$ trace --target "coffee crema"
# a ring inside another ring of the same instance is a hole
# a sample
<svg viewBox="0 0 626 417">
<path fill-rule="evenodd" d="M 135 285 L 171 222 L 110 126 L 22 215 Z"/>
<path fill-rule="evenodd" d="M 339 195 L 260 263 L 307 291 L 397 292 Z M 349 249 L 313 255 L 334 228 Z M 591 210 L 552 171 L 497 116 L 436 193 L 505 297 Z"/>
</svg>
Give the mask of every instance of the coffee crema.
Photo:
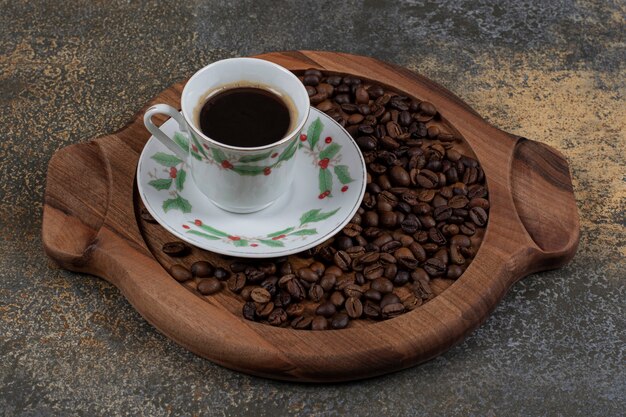
<svg viewBox="0 0 626 417">
<path fill-rule="evenodd" d="M 199 123 L 202 133 L 208 137 L 223 144 L 239 147 L 260 147 L 274 143 L 282 139 L 288 134 L 295 119 L 295 113 L 284 99 L 273 91 L 256 87 L 243 86 L 225 89 L 209 97 L 202 107 L 199 113 Z"/>
</svg>

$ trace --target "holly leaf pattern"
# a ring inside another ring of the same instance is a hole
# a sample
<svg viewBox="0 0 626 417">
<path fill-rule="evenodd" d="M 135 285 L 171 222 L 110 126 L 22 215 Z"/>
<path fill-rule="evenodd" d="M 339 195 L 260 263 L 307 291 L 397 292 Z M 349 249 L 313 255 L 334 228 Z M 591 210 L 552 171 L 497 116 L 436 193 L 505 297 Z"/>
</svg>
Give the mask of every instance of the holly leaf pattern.
<svg viewBox="0 0 626 417">
<path fill-rule="evenodd" d="M 202 223 L 199 227 L 205 231 L 214 235 L 222 237 L 226 237 L 230 236 L 228 234 L 224 232 L 207 225 L 203 224 Z"/>
<path fill-rule="evenodd" d="M 290 143 L 280 155 L 277 162 L 284 161 L 291 159 L 297 150 L 297 143 L 298 145 L 297 138 Z"/>
<path fill-rule="evenodd" d="M 181 132 L 176 132 L 174 135 L 173 139 L 176 144 L 186 153 L 189 151 L 189 146 L 187 137 Z"/>
<path fill-rule="evenodd" d="M 340 208 L 325 213 L 321 212 L 321 209 L 313 209 L 306 212 L 300 217 L 300 225 L 302 225 L 313 222 L 318 222 L 324 220 L 333 216 L 336 212 L 340 210 Z"/>
<path fill-rule="evenodd" d="M 180 191 L 183 191 L 184 184 L 186 177 L 186 171 L 183 169 L 179 169 L 176 175 L 176 179 L 175 183 L 176 185 L 176 189 Z"/>
<path fill-rule="evenodd" d="M 248 246 L 248 241 L 243 239 L 238 239 L 240 240 L 234 240 L 233 242 L 234 246 L 239 247 L 244 247 Z"/>
<path fill-rule="evenodd" d="M 170 210 L 175 209 L 180 210 L 184 213 L 190 213 L 192 207 L 188 200 L 185 199 L 178 195 L 177 194 L 176 198 L 168 199 L 163 202 L 163 209 L 166 213 Z"/>
<path fill-rule="evenodd" d="M 337 177 L 342 184 L 346 184 L 350 183 L 354 181 L 351 177 L 349 171 L 349 167 L 346 165 L 338 165 L 334 167 L 334 172 Z"/>
<path fill-rule="evenodd" d="M 341 149 L 341 145 L 334 143 L 332 143 L 320 152 L 319 155 L 320 160 L 323 159 L 327 159 L 325 158 L 332 159 Z"/>
<path fill-rule="evenodd" d="M 156 179 L 149 182 L 148 184 L 158 190 L 166 190 L 170 188 L 172 183 L 172 179 L 170 178 L 168 179 Z"/>
<path fill-rule="evenodd" d="M 282 241 L 278 240 L 264 239 L 260 239 L 259 242 L 267 246 L 274 247 L 284 247 L 284 243 Z"/>
<path fill-rule="evenodd" d="M 179 158 L 174 155 L 169 154 L 162 152 L 158 152 L 151 157 L 151 158 L 161 165 L 168 167 L 172 167 L 182 163 L 183 161 Z"/>
<path fill-rule="evenodd" d="M 208 156 L 204 150 L 204 149 L 200 144 L 193 134 L 190 134 L 191 137 L 196 147 L 201 154 L 206 158 L 208 158 Z M 193 155 L 193 152 L 192 153 Z"/>
<path fill-rule="evenodd" d="M 282 235 L 285 235 L 293 231 L 294 229 L 294 227 L 291 227 L 284 229 L 267 235 L 267 237 L 274 237 Z"/>
<path fill-rule="evenodd" d="M 224 153 L 221 149 L 215 148 L 211 148 L 211 153 L 212 151 L 213 158 L 217 163 L 221 163 L 227 159 L 226 155 Z"/>
<path fill-rule="evenodd" d="M 265 167 L 261 166 L 238 165 L 232 167 L 232 170 L 241 175 L 253 176 L 258 175 L 259 175 L 264 172 Z"/>
<path fill-rule="evenodd" d="M 327 191 L 332 192 L 332 175 L 328 169 L 321 168 L 319 172 L 319 186 L 320 194 L 325 192 Z M 331 195 L 333 194 L 328 194 Z"/>
<path fill-rule="evenodd" d="M 239 162 L 245 163 L 252 162 L 257 162 L 268 158 L 272 153 L 272 151 L 261 154 L 249 155 L 242 156 L 239 160 Z"/>
<path fill-rule="evenodd" d="M 316 229 L 302 229 L 289 234 L 291 235 L 289 236 L 299 236 L 314 235 L 318 233 Z"/>
<path fill-rule="evenodd" d="M 307 140 L 310 146 L 311 150 L 315 150 L 314 149 L 316 145 L 319 140 L 323 127 L 323 125 L 319 117 L 309 125 L 307 132 Z"/>
<path fill-rule="evenodd" d="M 220 238 L 212 235 L 195 230 L 188 230 L 187 233 L 205 238 L 211 240 L 220 240 Z"/>
</svg>

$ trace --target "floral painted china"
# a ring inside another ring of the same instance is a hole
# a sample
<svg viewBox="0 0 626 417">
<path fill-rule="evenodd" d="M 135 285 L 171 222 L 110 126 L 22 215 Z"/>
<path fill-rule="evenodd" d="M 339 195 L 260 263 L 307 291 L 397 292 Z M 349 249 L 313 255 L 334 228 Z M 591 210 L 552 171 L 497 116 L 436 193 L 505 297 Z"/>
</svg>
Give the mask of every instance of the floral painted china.
<svg viewBox="0 0 626 417">
<path fill-rule="evenodd" d="M 352 138 L 340 125 L 320 111 L 313 108 L 297 144 L 295 176 L 291 188 L 266 209 L 248 214 L 237 214 L 220 209 L 198 190 L 189 172 L 189 164 L 151 136 L 141 154 L 138 166 L 137 177 L 139 193 L 146 207 L 158 223 L 182 240 L 203 249 L 227 255 L 255 258 L 275 257 L 301 252 L 318 244 L 338 233 L 356 213 L 364 194 L 366 182 L 366 170 L 362 155 Z M 218 162 L 221 169 L 244 175 L 275 175 L 271 167 L 281 163 L 279 154 L 272 154 L 263 159 L 228 160 L 226 155 Z M 187 134 L 177 131 L 178 126 L 175 120 L 171 119 L 161 126 L 161 130 L 170 136 L 198 162 L 213 164 L 215 158 L 207 157 L 209 151 L 189 142 Z M 210 177 L 202 180 L 211 183 Z"/>
</svg>

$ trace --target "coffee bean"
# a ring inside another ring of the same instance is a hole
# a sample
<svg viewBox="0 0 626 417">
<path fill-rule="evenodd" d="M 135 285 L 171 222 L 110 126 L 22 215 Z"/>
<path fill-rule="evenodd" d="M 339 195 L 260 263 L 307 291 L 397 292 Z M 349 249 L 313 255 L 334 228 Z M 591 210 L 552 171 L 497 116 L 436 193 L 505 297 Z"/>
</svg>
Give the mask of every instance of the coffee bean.
<svg viewBox="0 0 626 417">
<path fill-rule="evenodd" d="M 361 136 L 356 139 L 356 142 L 359 147 L 362 151 L 371 151 L 375 149 L 377 145 L 377 143 L 376 139 L 372 136 Z"/>
<path fill-rule="evenodd" d="M 308 294 L 310 300 L 314 302 L 318 302 L 323 298 L 324 294 L 324 290 L 319 284 L 315 284 L 310 287 Z"/>
<path fill-rule="evenodd" d="M 343 313 L 338 313 L 332 318 L 331 323 L 331 327 L 334 329 L 342 329 L 346 327 L 349 323 L 349 318 L 347 314 Z"/>
<path fill-rule="evenodd" d="M 351 258 L 347 252 L 339 250 L 334 256 L 334 262 L 336 266 L 340 268 L 344 271 L 348 271 L 350 270 Z"/>
<path fill-rule="evenodd" d="M 290 304 L 285 310 L 289 317 L 297 316 L 301 316 L 304 313 L 305 309 L 304 305 L 299 303 L 293 303 L 295 304 Z"/>
<path fill-rule="evenodd" d="M 363 273 L 364 277 L 369 281 L 377 279 L 383 276 L 384 271 L 384 267 L 378 262 L 368 265 L 364 268 Z"/>
<path fill-rule="evenodd" d="M 327 318 L 319 315 L 316 315 L 312 320 L 311 325 L 311 329 L 315 331 L 323 330 L 327 330 L 328 328 L 328 322 Z"/>
<path fill-rule="evenodd" d="M 486 225 L 488 216 L 487 215 L 486 211 L 481 207 L 474 207 L 469 210 L 469 215 L 471 219 L 477 226 L 482 227 Z"/>
<path fill-rule="evenodd" d="M 371 289 L 372 289 L 384 294 L 389 293 L 393 291 L 393 283 L 389 280 L 385 278 L 377 278 L 372 281 L 371 285 Z"/>
<path fill-rule="evenodd" d="M 185 256 L 189 251 L 189 247 L 185 243 L 181 242 L 168 242 L 162 245 L 162 252 L 172 257 L 178 257 Z"/>
<path fill-rule="evenodd" d="M 316 314 L 320 316 L 326 317 L 328 318 L 333 316 L 336 312 L 336 305 L 331 302 L 326 302 L 319 305 L 316 310 Z"/>
<path fill-rule="evenodd" d="M 253 289 L 251 293 L 251 299 L 256 302 L 259 303 L 268 303 L 271 299 L 271 294 L 264 288 L 258 287 L 254 289 Z"/>
<path fill-rule="evenodd" d="M 460 277 L 462 275 L 463 271 L 460 265 L 450 265 L 447 270 L 446 275 L 446 277 L 452 279 L 456 279 Z"/>
<path fill-rule="evenodd" d="M 315 86 L 319 84 L 320 79 L 321 78 L 315 75 L 305 75 L 303 79 L 303 84 L 311 86 Z"/>
<path fill-rule="evenodd" d="M 363 295 L 364 289 L 360 286 L 355 283 L 356 284 L 351 284 L 347 286 L 343 289 L 343 293 L 344 293 L 346 297 L 360 298 Z"/>
<path fill-rule="evenodd" d="M 242 310 L 243 317 L 248 320 L 254 321 L 256 317 L 256 307 L 254 303 L 255 302 L 246 302 L 243 307 Z"/>
<path fill-rule="evenodd" d="M 255 303 L 256 309 L 256 313 L 257 317 L 264 318 L 266 318 L 271 314 L 275 307 L 273 303 L 274 302 L 262 303 L 257 303 L 259 302 Z"/>
<path fill-rule="evenodd" d="M 229 290 L 233 292 L 238 293 L 245 287 L 246 283 L 246 277 L 244 273 L 240 272 L 235 274 L 234 274 L 228 279 L 227 284 Z"/>
<path fill-rule="evenodd" d="M 321 279 L 319 283 L 319 284 L 323 289 L 324 291 L 328 291 L 332 289 L 335 286 L 336 282 L 336 276 L 331 274 L 326 273 Z"/>
<path fill-rule="evenodd" d="M 432 242 L 437 244 L 438 245 L 444 245 L 448 242 L 447 241 L 445 237 L 441 232 L 440 230 L 435 227 L 433 227 L 428 230 L 429 238 Z"/>
<path fill-rule="evenodd" d="M 389 171 L 389 176 L 393 183 L 402 187 L 406 187 L 410 185 L 410 179 L 409 174 L 403 167 L 399 166 L 393 166 Z"/>
<path fill-rule="evenodd" d="M 309 268 L 302 268 L 296 272 L 296 275 L 303 281 L 305 281 L 311 283 L 317 282 L 319 279 L 319 275 L 311 269 Z"/>
<path fill-rule="evenodd" d="M 394 253 L 394 257 L 396 258 L 399 265 L 404 268 L 411 270 L 415 269 L 419 265 L 417 260 L 410 249 L 405 247 L 397 249 Z"/>
<path fill-rule="evenodd" d="M 140 211 L 140 218 L 145 221 L 145 222 L 154 224 L 157 223 L 157 222 L 145 207 L 142 207 Z"/>
<path fill-rule="evenodd" d="M 353 242 L 351 238 L 346 236 L 340 236 L 335 239 L 335 246 L 336 246 L 338 250 L 345 250 L 353 246 Z"/>
<path fill-rule="evenodd" d="M 395 286 L 400 287 L 404 285 L 409 282 L 410 278 L 410 275 L 408 271 L 402 270 L 401 271 L 397 271 L 397 272 L 394 276 L 392 281 Z"/>
<path fill-rule="evenodd" d="M 291 278 L 286 284 L 286 288 L 293 300 L 297 302 L 303 300 L 305 297 L 305 291 L 299 279 L 295 278 Z"/>
<path fill-rule="evenodd" d="M 358 87 L 355 93 L 356 104 L 367 104 L 369 100 L 369 94 L 367 90 L 363 87 Z"/>
<path fill-rule="evenodd" d="M 274 276 L 266 279 L 261 283 L 261 287 L 267 290 L 273 298 L 276 295 L 277 291 L 277 284 L 278 278 Z"/>
<path fill-rule="evenodd" d="M 276 307 L 278 307 L 285 308 L 291 304 L 291 297 L 288 292 L 284 291 L 280 291 L 274 298 L 274 303 Z"/>
<path fill-rule="evenodd" d="M 368 211 L 364 213 L 363 222 L 365 226 L 370 226 L 377 227 L 379 224 L 379 216 L 377 212 L 373 211 Z"/>
<path fill-rule="evenodd" d="M 421 226 L 421 224 L 417 216 L 411 213 L 407 215 L 400 225 L 402 229 L 405 233 L 415 233 Z"/>
<path fill-rule="evenodd" d="M 383 308 L 381 308 L 381 313 L 383 318 L 387 319 L 395 317 L 403 313 L 404 311 L 404 306 L 402 303 L 398 302 L 398 303 L 389 304 L 387 305 Z"/>
<path fill-rule="evenodd" d="M 249 286 L 243 288 L 240 293 L 241 298 L 245 301 L 250 301 L 251 299 L 250 295 L 252 290 L 255 288 L 253 287 L 249 287 Z"/>
<path fill-rule="evenodd" d="M 450 258 L 452 262 L 453 263 L 457 265 L 463 265 L 466 261 L 462 254 L 461 254 L 459 246 L 455 245 L 451 245 L 450 248 Z"/>
<path fill-rule="evenodd" d="M 419 262 L 424 262 L 426 259 L 426 252 L 423 247 L 422 245 L 417 242 L 413 242 L 408 247 L 411 252 L 416 260 Z"/>
<path fill-rule="evenodd" d="M 446 271 L 446 267 L 444 263 L 440 260 L 436 258 L 429 258 L 424 264 L 423 268 L 430 276 L 435 277 L 443 275 Z"/>
<path fill-rule="evenodd" d="M 360 300 L 354 297 L 351 297 L 346 300 L 345 305 L 346 312 L 349 317 L 353 319 L 359 318 L 363 313 L 363 306 Z"/>
<path fill-rule="evenodd" d="M 311 327 L 312 319 L 311 317 L 304 316 L 300 316 L 295 318 L 291 321 L 291 327 L 298 330 L 303 330 L 308 329 Z"/>
<path fill-rule="evenodd" d="M 186 268 L 182 265 L 178 264 L 175 264 L 170 267 L 170 273 L 175 280 L 179 282 L 184 282 L 189 280 L 193 277 L 191 272 Z"/>
<path fill-rule="evenodd" d="M 417 184 L 424 188 L 431 189 L 436 187 L 439 183 L 439 176 L 434 172 L 427 169 L 424 169 L 420 171 L 419 175 L 416 176 L 416 180 Z"/>
<path fill-rule="evenodd" d="M 203 295 L 210 295 L 215 293 L 221 290 L 222 286 L 221 282 L 214 278 L 208 278 L 206 279 L 202 279 L 197 286 L 197 290 Z"/>
<path fill-rule="evenodd" d="M 271 325 L 276 326 L 280 326 L 286 322 L 288 318 L 286 312 L 281 308 L 277 308 L 272 311 L 268 317 L 268 323 Z"/>
<path fill-rule="evenodd" d="M 362 231 L 362 227 L 356 224 L 352 223 L 348 223 L 344 228 L 342 231 L 346 236 L 351 237 L 355 237 L 359 235 Z"/>
</svg>

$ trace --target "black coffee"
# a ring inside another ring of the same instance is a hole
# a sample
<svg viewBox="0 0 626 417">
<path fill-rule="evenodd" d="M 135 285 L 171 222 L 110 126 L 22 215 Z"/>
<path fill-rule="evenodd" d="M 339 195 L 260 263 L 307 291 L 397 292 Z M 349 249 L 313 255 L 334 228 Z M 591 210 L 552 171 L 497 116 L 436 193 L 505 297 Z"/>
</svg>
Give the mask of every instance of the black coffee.
<svg viewBox="0 0 626 417">
<path fill-rule="evenodd" d="M 289 108 L 282 98 L 270 91 L 264 89 L 251 87 L 240 87 L 225 90 L 209 98 L 200 111 L 199 120 L 200 128 L 205 135 L 214 140 L 228 145 L 242 147 L 255 147 L 267 145 L 280 140 L 288 133 L 291 121 Z"/>
</svg>

